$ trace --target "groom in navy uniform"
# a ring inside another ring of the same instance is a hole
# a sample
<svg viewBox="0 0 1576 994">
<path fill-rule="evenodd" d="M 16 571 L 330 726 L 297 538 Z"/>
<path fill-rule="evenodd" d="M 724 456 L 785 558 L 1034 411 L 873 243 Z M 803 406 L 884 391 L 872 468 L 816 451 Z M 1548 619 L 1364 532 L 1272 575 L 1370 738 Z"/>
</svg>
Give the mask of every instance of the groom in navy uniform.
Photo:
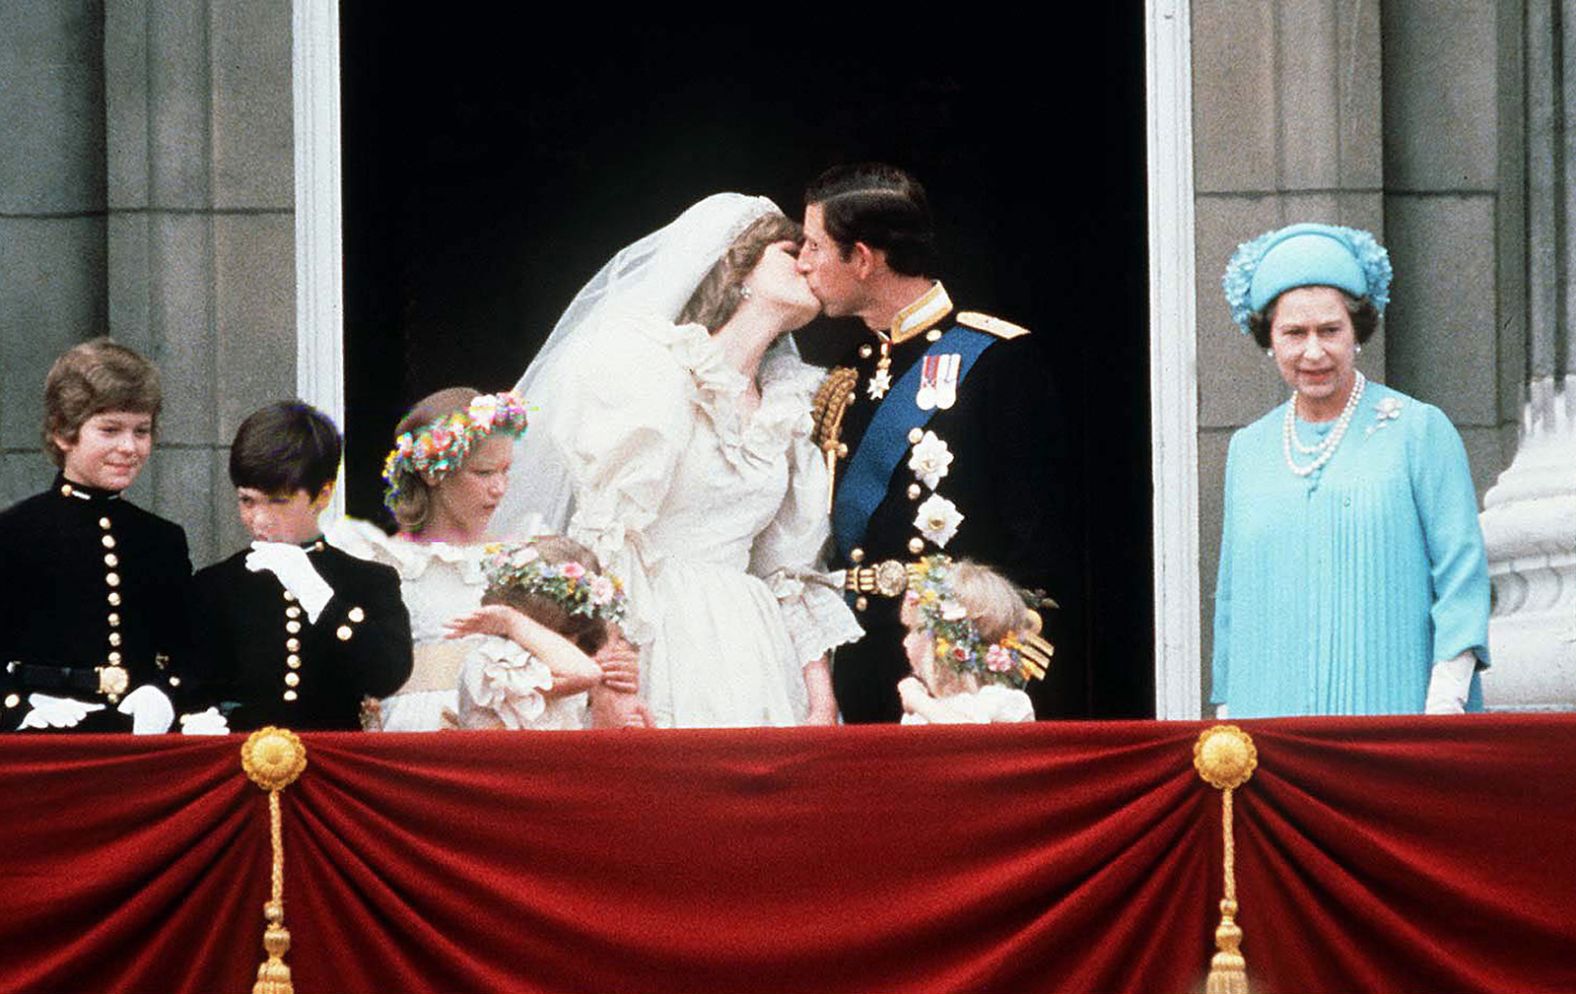
<svg viewBox="0 0 1576 994">
<path fill-rule="evenodd" d="M 803 244 L 797 264 L 829 316 L 858 316 L 870 332 L 831 373 L 816 400 L 818 439 L 834 472 L 834 568 L 847 568 L 846 586 L 867 635 L 860 642 L 838 649 L 833 668 L 834 691 L 845 723 L 895 722 L 902 716 L 896 684 L 910 671 L 902 645 L 905 629 L 899 619 L 905 564 L 936 553 L 988 563 L 1022 586 L 1060 598 L 1053 551 L 1055 463 L 1048 370 L 1023 328 L 979 312 L 958 310 L 937 279 L 933 226 L 924 190 L 916 180 L 895 166 L 864 164 L 833 167 L 806 189 Z"/>
</svg>

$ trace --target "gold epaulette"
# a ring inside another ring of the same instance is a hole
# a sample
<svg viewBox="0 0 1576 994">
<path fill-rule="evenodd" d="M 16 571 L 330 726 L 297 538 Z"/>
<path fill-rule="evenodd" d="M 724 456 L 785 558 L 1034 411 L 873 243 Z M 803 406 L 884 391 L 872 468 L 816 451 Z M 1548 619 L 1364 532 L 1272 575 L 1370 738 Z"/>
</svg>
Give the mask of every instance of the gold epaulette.
<svg viewBox="0 0 1576 994">
<path fill-rule="evenodd" d="M 1028 334 L 1030 330 L 996 317 L 979 312 L 963 311 L 958 313 L 955 318 L 958 324 L 978 330 L 1005 340 L 1010 340 Z"/>
</svg>

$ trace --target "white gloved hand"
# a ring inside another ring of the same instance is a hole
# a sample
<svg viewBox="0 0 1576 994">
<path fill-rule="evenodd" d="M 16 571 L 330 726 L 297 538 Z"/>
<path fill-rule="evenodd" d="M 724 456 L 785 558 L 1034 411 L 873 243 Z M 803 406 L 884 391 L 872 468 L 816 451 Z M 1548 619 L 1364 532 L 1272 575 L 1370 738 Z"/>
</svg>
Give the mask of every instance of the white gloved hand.
<svg viewBox="0 0 1576 994">
<path fill-rule="evenodd" d="M 256 572 L 266 570 L 274 573 L 281 583 L 297 600 L 306 612 L 309 622 L 315 623 L 334 593 L 332 588 L 317 571 L 305 550 L 295 544 L 271 542 L 254 542 L 245 560 L 246 569 Z"/>
<path fill-rule="evenodd" d="M 201 712 L 181 715 L 178 720 L 181 735 L 227 735 L 230 731 L 226 718 L 213 706 Z"/>
<path fill-rule="evenodd" d="M 1469 694 L 1472 676 L 1476 668 L 1476 656 L 1469 650 L 1453 658 L 1437 662 L 1433 666 L 1425 703 L 1424 713 L 1429 715 L 1462 714 Z"/>
<path fill-rule="evenodd" d="M 20 722 L 18 729 L 35 728 L 68 728 L 78 725 L 87 714 L 104 709 L 105 705 L 101 703 L 89 703 L 74 699 L 34 693 L 28 696 L 30 709 Z"/>
<path fill-rule="evenodd" d="M 150 684 L 144 684 L 134 690 L 124 698 L 117 709 L 119 713 L 133 717 L 132 734 L 160 734 L 168 731 L 174 723 L 175 717 L 174 708 L 168 697 L 158 688 Z"/>
</svg>

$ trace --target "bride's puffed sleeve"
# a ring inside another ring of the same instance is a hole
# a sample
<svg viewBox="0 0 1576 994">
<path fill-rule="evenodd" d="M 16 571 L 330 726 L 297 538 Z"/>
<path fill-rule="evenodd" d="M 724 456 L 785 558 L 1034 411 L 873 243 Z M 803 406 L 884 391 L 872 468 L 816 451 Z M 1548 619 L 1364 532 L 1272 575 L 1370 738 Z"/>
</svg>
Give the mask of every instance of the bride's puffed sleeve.
<svg viewBox="0 0 1576 994">
<path fill-rule="evenodd" d="M 801 663 L 812 662 L 839 645 L 858 640 L 864 634 L 838 585 L 826 571 L 825 555 L 831 532 L 827 499 L 830 484 L 823 455 L 814 442 L 810 400 L 824 372 L 798 362 L 798 368 L 784 374 L 788 395 L 796 409 L 788 450 L 790 481 L 786 496 L 774 518 L 756 539 L 752 551 L 750 572 L 763 579 L 779 601 L 786 627 Z"/>
<path fill-rule="evenodd" d="M 558 392 L 558 410 L 544 413 L 550 434 L 574 481 L 577 505 L 566 530 L 569 536 L 593 549 L 605 567 L 625 581 L 631 612 L 624 626 L 626 634 L 636 643 L 648 641 L 650 630 L 644 611 L 649 592 L 643 534 L 656 518 L 669 491 L 677 463 L 693 431 L 692 399 L 693 379 L 674 351 L 685 329 L 622 318 L 586 338 L 568 360 L 565 387 Z"/>
</svg>

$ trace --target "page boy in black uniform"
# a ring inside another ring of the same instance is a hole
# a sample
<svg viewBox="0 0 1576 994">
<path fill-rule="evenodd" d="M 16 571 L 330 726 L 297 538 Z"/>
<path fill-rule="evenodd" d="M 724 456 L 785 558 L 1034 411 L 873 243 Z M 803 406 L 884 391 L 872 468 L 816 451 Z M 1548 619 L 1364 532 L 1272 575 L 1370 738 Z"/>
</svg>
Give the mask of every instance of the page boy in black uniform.
<svg viewBox="0 0 1576 994">
<path fill-rule="evenodd" d="M 323 541 L 317 518 L 331 501 L 342 450 L 340 434 L 330 418 L 300 400 L 272 404 L 250 415 L 239 428 L 231 448 L 229 468 L 241 520 L 255 541 L 246 549 L 198 573 L 196 580 L 199 647 L 209 689 L 237 732 L 274 724 L 297 730 L 359 730 L 362 700 L 390 695 L 408 679 L 412 665 L 411 629 L 395 570 L 351 556 Z"/>
<path fill-rule="evenodd" d="M 162 733 L 175 726 L 177 712 L 194 706 L 186 670 L 190 663 L 190 562 L 183 528 L 125 501 L 122 494 L 136 479 L 151 453 L 162 396 L 158 371 L 145 357 L 105 337 L 75 345 L 56 360 L 45 380 L 43 443 L 59 470 L 49 489 L 0 512 L 0 567 L 7 591 L 0 598 L 0 730 Z M 182 731 L 224 732 L 216 711 L 182 719 Z"/>
</svg>

